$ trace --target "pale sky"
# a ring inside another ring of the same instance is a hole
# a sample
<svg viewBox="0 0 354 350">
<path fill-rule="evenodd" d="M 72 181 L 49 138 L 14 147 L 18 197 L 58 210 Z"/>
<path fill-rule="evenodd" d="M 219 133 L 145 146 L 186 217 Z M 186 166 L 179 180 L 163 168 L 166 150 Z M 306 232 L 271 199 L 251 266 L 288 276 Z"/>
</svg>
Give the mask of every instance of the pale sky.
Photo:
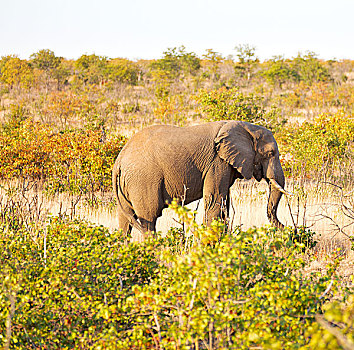
<svg viewBox="0 0 354 350">
<path fill-rule="evenodd" d="M 322 59 L 354 59 L 354 0 L 298 0 L 294 1 L 278 0 L 180 0 L 176 1 L 160 0 L 0 0 L 0 56 L 14 54 L 27 59 L 31 54 L 43 49 L 50 49 L 58 56 L 76 59 L 83 54 L 95 54 L 110 57 L 124 57 L 132 59 L 142 59 L 160 58 L 167 48 L 184 45 L 188 52 L 192 51 L 201 56 L 208 48 L 225 55 L 235 55 L 235 45 L 248 44 L 256 47 L 256 54 L 262 60 L 270 58 L 275 55 L 283 55 L 289 58 L 296 56 L 298 52 L 313 51 Z"/>
</svg>

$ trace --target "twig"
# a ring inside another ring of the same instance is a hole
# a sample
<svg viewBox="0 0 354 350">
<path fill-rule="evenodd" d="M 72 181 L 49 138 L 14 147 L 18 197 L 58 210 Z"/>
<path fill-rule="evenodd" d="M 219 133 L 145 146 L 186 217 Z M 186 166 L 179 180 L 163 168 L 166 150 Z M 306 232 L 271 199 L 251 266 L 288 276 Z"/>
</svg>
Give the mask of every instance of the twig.
<svg viewBox="0 0 354 350">
<path fill-rule="evenodd" d="M 335 337 L 341 347 L 345 350 L 354 350 L 354 345 L 337 327 L 333 327 L 322 315 L 316 315 L 315 318 L 316 320 L 321 326 Z"/>
<path fill-rule="evenodd" d="M 66 289 L 68 291 L 73 293 L 78 299 L 82 300 L 82 299 L 79 294 L 75 291 L 74 287 L 70 287 L 65 284 L 64 285 L 64 289 Z"/>
<path fill-rule="evenodd" d="M 327 184 L 328 184 L 338 188 L 342 190 L 343 188 L 343 187 L 328 181 L 323 181 L 320 183 Z"/>
<path fill-rule="evenodd" d="M 294 227 L 294 232 L 296 235 L 297 231 L 297 224 L 295 222 L 292 212 L 290 204 L 288 198 L 288 196 L 285 196 L 287 201 L 287 203 L 289 210 L 290 214 Z"/>
<path fill-rule="evenodd" d="M 190 304 L 189 309 L 192 310 L 194 302 L 195 294 L 193 294 L 192 297 Z M 197 278 L 195 278 L 193 282 L 193 290 L 197 289 L 196 288 L 197 282 Z"/>
<path fill-rule="evenodd" d="M 333 284 L 333 280 L 331 280 L 330 283 L 326 289 L 319 298 L 320 301 L 330 290 Z"/>
<path fill-rule="evenodd" d="M 10 302 L 10 308 L 9 312 L 7 316 L 6 323 L 6 338 L 4 344 L 4 349 L 7 350 L 10 348 L 11 339 L 12 329 L 12 319 L 14 315 L 16 307 L 15 301 L 16 297 L 16 293 L 15 296 L 10 289 L 8 295 Z"/>
<path fill-rule="evenodd" d="M 44 232 L 44 240 L 43 245 L 44 243 L 44 251 L 43 253 L 44 263 L 46 267 L 47 255 L 47 227 L 45 227 Z"/>
<path fill-rule="evenodd" d="M 22 325 L 22 327 L 24 330 L 31 344 L 32 348 L 37 348 L 36 344 L 35 344 L 30 336 L 27 331 L 25 327 Z"/>
<path fill-rule="evenodd" d="M 119 273 L 118 276 L 120 283 L 120 289 L 122 292 L 123 288 L 123 282 L 121 277 Z"/>
<path fill-rule="evenodd" d="M 331 221 L 333 225 L 337 228 L 338 232 L 341 232 L 342 233 L 349 238 L 351 238 L 351 236 L 347 234 L 347 233 L 343 231 L 343 228 L 342 228 L 337 224 L 333 218 L 327 215 L 321 214 L 319 215 L 322 216 L 322 217 L 327 219 Z M 345 227 L 349 226 L 354 223 L 350 223 L 350 224 L 345 226 Z"/>
<path fill-rule="evenodd" d="M 235 209 L 233 201 L 231 197 L 231 193 L 230 196 L 230 207 L 231 205 L 230 212 L 232 207 L 233 214 L 232 217 L 229 222 L 229 226 L 232 231 L 235 217 Z"/>
<path fill-rule="evenodd" d="M 161 332 L 160 325 L 158 320 L 157 315 L 158 314 L 154 313 L 154 318 L 156 325 L 159 337 L 159 342 L 161 343 L 162 338 L 161 336 Z"/>
</svg>

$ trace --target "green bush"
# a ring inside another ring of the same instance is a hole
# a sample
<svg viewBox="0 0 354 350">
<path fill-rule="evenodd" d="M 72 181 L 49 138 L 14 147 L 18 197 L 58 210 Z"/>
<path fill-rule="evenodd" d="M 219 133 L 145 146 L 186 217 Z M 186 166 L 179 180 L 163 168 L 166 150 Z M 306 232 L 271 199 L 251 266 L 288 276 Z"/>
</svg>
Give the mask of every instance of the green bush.
<svg viewBox="0 0 354 350">
<path fill-rule="evenodd" d="M 208 91 L 202 90 L 196 98 L 196 99 L 200 104 L 200 109 L 205 119 L 209 121 L 228 120 L 241 120 L 261 125 L 273 130 L 278 130 L 287 121 L 280 117 L 279 112 L 274 106 L 267 112 L 262 105 L 263 99 L 253 94 L 245 95 L 236 88 L 227 89 L 225 88 L 221 88 L 217 90 Z"/>
<path fill-rule="evenodd" d="M 301 125 L 291 126 L 290 125 L 277 135 L 277 138 L 282 154 L 288 154 L 288 158 L 292 160 L 288 163 L 284 163 L 284 169 L 293 176 L 313 177 L 322 178 L 345 178 L 348 183 L 353 176 L 351 164 L 354 153 L 354 117 L 343 112 L 339 112 L 332 115 L 319 115 L 310 122 L 306 122 Z"/>
<path fill-rule="evenodd" d="M 39 348 L 91 348 L 101 336 L 112 328 L 118 331 L 125 331 L 131 326 L 130 317 L 124 310 L 124 302 L 128 296 L 132 294 L 131 287 L 149 283 L 157 274 L 158 266 L 155 256 L 158 251 L 158 242 L 142 244 L 132 243 L 126 245 L 120 232 L 109 233 L 106 228 L 93 226 L 83 222 L 60 220 L 54 217 L 46 228 L 39 229 L 35 237 L 28 234 L 25 227 L 19 227 L 15 230 L 6 230 L 6 222 L 2 224 L 0 234 L 0 346 L 4 344 L 10 317 L 12 326 L 11 349 L 26 349 L 29 345 Z M 11 316 L 11 304 L 14 305 L 15 311 Z"/>
<path fill-rule="evenodd" d="M 354 349 L 354 295 L 350 295 L 346 302 L 342 302 L 334 301 L 324 306 L 324 314 L 316 317 L 318 323 L 308 329 L 307 334 L 311 339 L 308 349 L 323 349 L 327 350 L 348 349 Z"/>
<path fill-rule="evenodd" d="M 164 72 L 167 79 L 175 79 L 181 75 L 182 72 L 185 75 L 195 75 L 200 68 L 200 60 L 195 53 L 191 52 L 186 52 L 185 48 L 186 47 L 182 46 L 178 48 L 177 47 L 171 48 L 164 52 L 163 58 L 157 60 L 152 62 L 149 67 L 151 71 L 155 71 L 154 75 L 158 74 L 158 72 Z"/>
<path fill-rule="evenodd" d="M 283 84 L 288 83 L 295 82 L 293 81 L 299 80 L 299 76 L 297 72 L 291 67 L 289 60 L 285 60 L 282 56 L 276 56 L 266 62 L 266 68 L 259 74 L 262 76 L 272 85 L 277 85 L 281 88 Z"/>
<path fill-rule="evenodd" d="M 135 85 L 138 83 L 139 76 L 141 72 L 138 67 L 135 63 L 129 60 L 121 58 L 116 58 L 118 59 L 113 59 L 108 62 L 105 74 L 106 78 L 114 82 L 125 83 Z"/>
<path fill-rule="evenodd" d="M 322 62 L 316 57 L 317 55 L 313 52 L 308 51 L 304 56 L 299 53 L 297 57 L 293 59 L 293 69 L 298 73 L 299 79 L 310 85 L 315 82 L 322 81 L 329 81 L 332 79 L 330 75 L 328 70 Z"/>
<path fill-rule="evenodd" d="M 297 256 L 295 246 L 288 246 L 289 241 L 274 231 L 252 229 L 246 232 L 237 231 L 230 237 L 226 237 L 216 244 L 207 246 L 199 245 L 188 254 L 180 256 L 164 256 L 171 268 L 161 270 L 159 276 L 150 285 L 133 287 L 134 295 L 127 299 L 127 307 L 135 317 L 132 328 L 125 332 L 115 332 L 110 335 L 110 345 L 115 344 L 117 348 L 149 348 L 156 346 L 167 349 L 184 348 L 223 348 L 248 349 L 252 347 L 282 349 L 298 348 L 308 342 L 304 331 L 314 323 L 314 314 L 320 311 L 323 302 L 319 298 L 328 285 L 333 271 L 322 277 L 316 276 L 304 277 L 300 271 L 305 262 Z"/>
<path fill-rule="evenodd" d="M 108 60 L 106 56 L 99 56 L 94 54 L 88 55 L 84 54 L 78 58 L 75 62 L 76 74 L 80 81 L 85 84 L 100 84 L 103 82 L 107 68 L 107 64 Z"/>
<path fill-rule="evenodd" d="M 306 246 L 291 239 L 291 230 L 279 231 L 273 228 L 226 231 L 224 223 L 216 221 L 208 228 L 195 224 L 192 212 L 173 203 L 172 207 L 187 225 L 188 236 L 182 230 L 174 229 L 164 238 L 151 238 L 142 243 L 128 243 L 120 231 L 109 232 L 106 228 L 94 226 L 78 220 L 71 221 L 61 218 L 53 218 L 45 225 L 39 225 L 35 231 L 28 231 L 28 224 L 8 225 L 11 214 L 0 217 L 0 344 L 15 349 L 24 349 L 28 346 L 42 348 L 148 349 L 155 348 L 173 349 L 177 348 L 244 349 L 256 348 L 289 349 L 308 348 L 308 344 L 315 344 L 321 331 L 316 324 L 315 317 L 320 314 L 330 286 L 333 293 L 336 289 L 335 271 L 339 261 L 328 265 L 327 272 L 309 274 L 304 272 L 305 263 L 301 252 Z M 343 322 L 349 320 L 343 313 Z"/>
<path fill-rule="evenodd" d="M 296 230 L 292 230 L 289 232 L 289 236 L 290 240 L 294 243 L 298 243 L 303 246 L 302 251 L 305 252 L 309 249 L 313 249 L 317 245 L 318 241 L 316 237 L 316 232 L 313 231 L 303 226 L 299 226 Z"/>
</svg>

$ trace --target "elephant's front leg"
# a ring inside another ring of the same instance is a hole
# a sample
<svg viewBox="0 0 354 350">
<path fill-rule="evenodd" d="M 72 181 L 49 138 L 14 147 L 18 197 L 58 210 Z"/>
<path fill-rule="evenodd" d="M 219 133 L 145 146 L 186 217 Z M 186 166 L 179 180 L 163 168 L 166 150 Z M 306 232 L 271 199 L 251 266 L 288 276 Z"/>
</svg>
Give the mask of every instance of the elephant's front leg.
<svg viewBox="0 0 354 350">
<path fill-rule="evenodd" d="M 208 226 L 210 225 L 214 218 L 215 219 L 220 218 L 224 220 L 228 217 L 228 196 L 222 196 L 217 194 L 209 193 L 211 194 L 207 194 L 203 197 L 205 209 L 204 218 L 203 222 Z"/>
<path fill-rule="evenodd" d="M 221 163 L 209 170 L 207 176 L 205 177 L 203 191 L 204 209 L 205 207 L 204 218 L 204 223 L 209 226 L 213 219 L 220 218 L 225 219 L 228 217 L 229 205 L 229 191 L 231 175 L 231 170 L 227 164 Z"/>
</svg>

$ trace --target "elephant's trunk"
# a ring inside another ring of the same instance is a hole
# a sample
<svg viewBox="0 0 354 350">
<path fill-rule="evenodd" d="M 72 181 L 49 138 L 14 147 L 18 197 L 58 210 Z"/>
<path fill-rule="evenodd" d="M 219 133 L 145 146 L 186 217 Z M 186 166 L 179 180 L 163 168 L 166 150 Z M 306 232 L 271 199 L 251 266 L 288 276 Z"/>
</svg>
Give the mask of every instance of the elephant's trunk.
<svg viewBox="0 0 354 350">
<path fill-rule="evenodd" d="M 283 229 L 284 225 L 278 220 L 277 215 L 277 210 L 281 197 L 283 193 L 288 194 L 290 192 L 285 191 L 284 187 L 285 183 L 285 179 L 283 171 L 280 166 L 280 170 L 279 167 L 276 172 L 272 174 L 273 176 L 269 178 L 267 176 L 267 181 L 269 185 L 269 196 L 267 208 L 267 215 L 269 220 L 275 227 Z"/>
</svg>

